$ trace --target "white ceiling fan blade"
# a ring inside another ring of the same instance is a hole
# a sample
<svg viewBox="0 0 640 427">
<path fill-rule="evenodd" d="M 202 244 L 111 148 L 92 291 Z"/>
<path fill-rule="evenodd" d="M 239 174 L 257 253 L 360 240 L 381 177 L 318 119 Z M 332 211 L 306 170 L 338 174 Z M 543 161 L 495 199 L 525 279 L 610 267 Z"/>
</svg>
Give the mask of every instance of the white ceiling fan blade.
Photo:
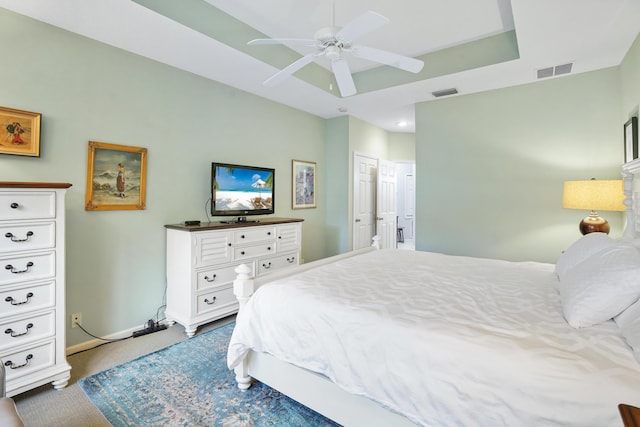
<svg viewBox="0 0 640 427">
<path fill-rule="evenodd" d="M 336 33 L 336 37 L 340 40 L 347 41 L 352 41 L 370 32 L 382 27 L 388 23 L 389 19 L 373 11 L 368 11 L 357 17 L 348 23 Z"/>
<path fill-rule="evenodd" d="M 351 51 L 354 56 L 376 62 L 384 64 L 407 71 L 414 73 L 417 73 L 421 71 L 424 65 L 424 61 L 413 58 L 378 49 L 362 46 L 354 46 Z"/>
<path fill-rule="evenodd" d="M 342 58 L 332 61 L 331 65 L 341 96 L 344 97 L 350 96 L 356 94 L 356 90 L 354 82 L 349 68 L 347 63 L 345 59 Z"/>
<path fill-rule="evenodd" d="M 308 39 L 286 38 L 278 38 L 276 39 L 256 39 L 252 40 L 247 43 L 249 45 L 265 45 L 282 44 L 287 45 L 292 44 L 313 46 L 317 46 L 317 41 L 313 39 Z"/>
<path fill-rule="evenodd" d="M 275 86 L 283 81 L 294 73 L 302 68 L 312 62 L 314 58 L 318 54 L 311 53 L 313 54 L 308 54 L 297 60 L 286 67 L 263 82 L 265 86 L 271 87 Z"/>
</svg>

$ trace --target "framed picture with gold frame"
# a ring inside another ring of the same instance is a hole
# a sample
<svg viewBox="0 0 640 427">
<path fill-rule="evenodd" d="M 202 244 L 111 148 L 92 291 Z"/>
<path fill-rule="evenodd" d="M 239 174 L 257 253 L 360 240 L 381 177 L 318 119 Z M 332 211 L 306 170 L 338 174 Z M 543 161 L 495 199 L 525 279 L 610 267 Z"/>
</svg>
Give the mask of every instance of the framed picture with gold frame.
<svg viewBox="0 0 640 427">
<path fill-rule="evenodd" d="M 316 208 L 316 163 L 312 162 L 297 160 L 292 160 L 292 182 L 293 186 L 292 191 L 292 209 Z"/>
<path fill-rule="evenodd" d="M 4 134 L 0 140 L 0 154 L 5 154 L 40 157 L 40 129 L 41 113 L 27 111 L 3 107 L 0 107 L 0 131 Z"/>
<path fill-rule="evenodd" d="M 99 142 L 89 141 L 88 146 L 88 160 L 85 205 L 85 210 L 89 211 L 102 210 L 145 210 L 147 148 L 143 148 Z"/>
</svg>

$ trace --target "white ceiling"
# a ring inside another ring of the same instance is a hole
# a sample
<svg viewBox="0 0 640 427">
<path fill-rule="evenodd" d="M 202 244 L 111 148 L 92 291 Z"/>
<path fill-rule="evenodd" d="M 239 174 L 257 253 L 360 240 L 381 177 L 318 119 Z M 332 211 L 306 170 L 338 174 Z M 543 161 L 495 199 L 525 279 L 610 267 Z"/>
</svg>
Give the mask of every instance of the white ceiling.
<svg viewBox="0 0 640 427">
<path fill-rule="evenodd" d="M 515 60 L 342 98 L 294 77 L 271 89 L 260 84 L 278 69 L 129 0 L 0 0 L 0 6 L 71 31 L 325 118 L 335 117 L 346 113 L 391 131 L 413 131 L 413 104 L 433 100 L 432 91 L 453 87 L 465 94 L 522 84 L 535 81 L 537 69 L 573 61 L 573 74 L 619 65 L 640 30 L 640 0 L 393 0 L 335 0 L 335 24 L 341 26 L 367 10 L 375 11 L 390 19 L 390 24 L 357 40 L 361 44 L 410 56 L 417 56 L 515 29 L 520 57 Z M 203 0 L 270 37 L 311 38 L 318 29 L 331 25 L 334 20 L 334 0 Z M 352 72 L 377 66 L 366 61 L 356 62 L 348 59 Z M 405 119 L 411 124 L 402 130 L 395 123 Z"/>
</svg>

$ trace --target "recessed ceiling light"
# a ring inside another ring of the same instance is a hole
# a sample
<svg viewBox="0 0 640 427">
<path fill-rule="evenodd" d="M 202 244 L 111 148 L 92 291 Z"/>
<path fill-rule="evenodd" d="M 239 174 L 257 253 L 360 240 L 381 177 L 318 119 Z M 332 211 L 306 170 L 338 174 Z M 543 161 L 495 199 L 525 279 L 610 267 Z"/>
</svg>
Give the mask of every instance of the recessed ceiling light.
<svg viewBox="0 0 640 427">
<path fill-rule="evenodd" d="M 396 122 L 396 125 L 400 127 L 405 127 L 409 124 L 408 123 L 407 121 L 400 121 Z"/>
</svg>

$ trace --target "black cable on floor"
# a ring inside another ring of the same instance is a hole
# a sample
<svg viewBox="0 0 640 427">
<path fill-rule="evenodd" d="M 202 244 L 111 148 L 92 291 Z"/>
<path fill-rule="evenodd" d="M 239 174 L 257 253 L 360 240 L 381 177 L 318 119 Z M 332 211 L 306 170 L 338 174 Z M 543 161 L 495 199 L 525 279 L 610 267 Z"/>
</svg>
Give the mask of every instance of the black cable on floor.
<svg viewBox="0 0 640 427">
<path fill-rule="evenodd" d="M 121 341 L 129 339 L 133 337 L 134 336 L 130 335 L 126 337 L 114 339 L 110 339 L 97 336 L 93 334 L 86 330 L 83 326 L 78 323 L 76 323 L 76 324 L 83 332 L 92 337 L 100 340 L 105 341 L 105 342 L 93 347 L 73 353 L 67 355 L 67 357 L 87 351 L 91 350 L 109 343 Z"/>
</svg>

